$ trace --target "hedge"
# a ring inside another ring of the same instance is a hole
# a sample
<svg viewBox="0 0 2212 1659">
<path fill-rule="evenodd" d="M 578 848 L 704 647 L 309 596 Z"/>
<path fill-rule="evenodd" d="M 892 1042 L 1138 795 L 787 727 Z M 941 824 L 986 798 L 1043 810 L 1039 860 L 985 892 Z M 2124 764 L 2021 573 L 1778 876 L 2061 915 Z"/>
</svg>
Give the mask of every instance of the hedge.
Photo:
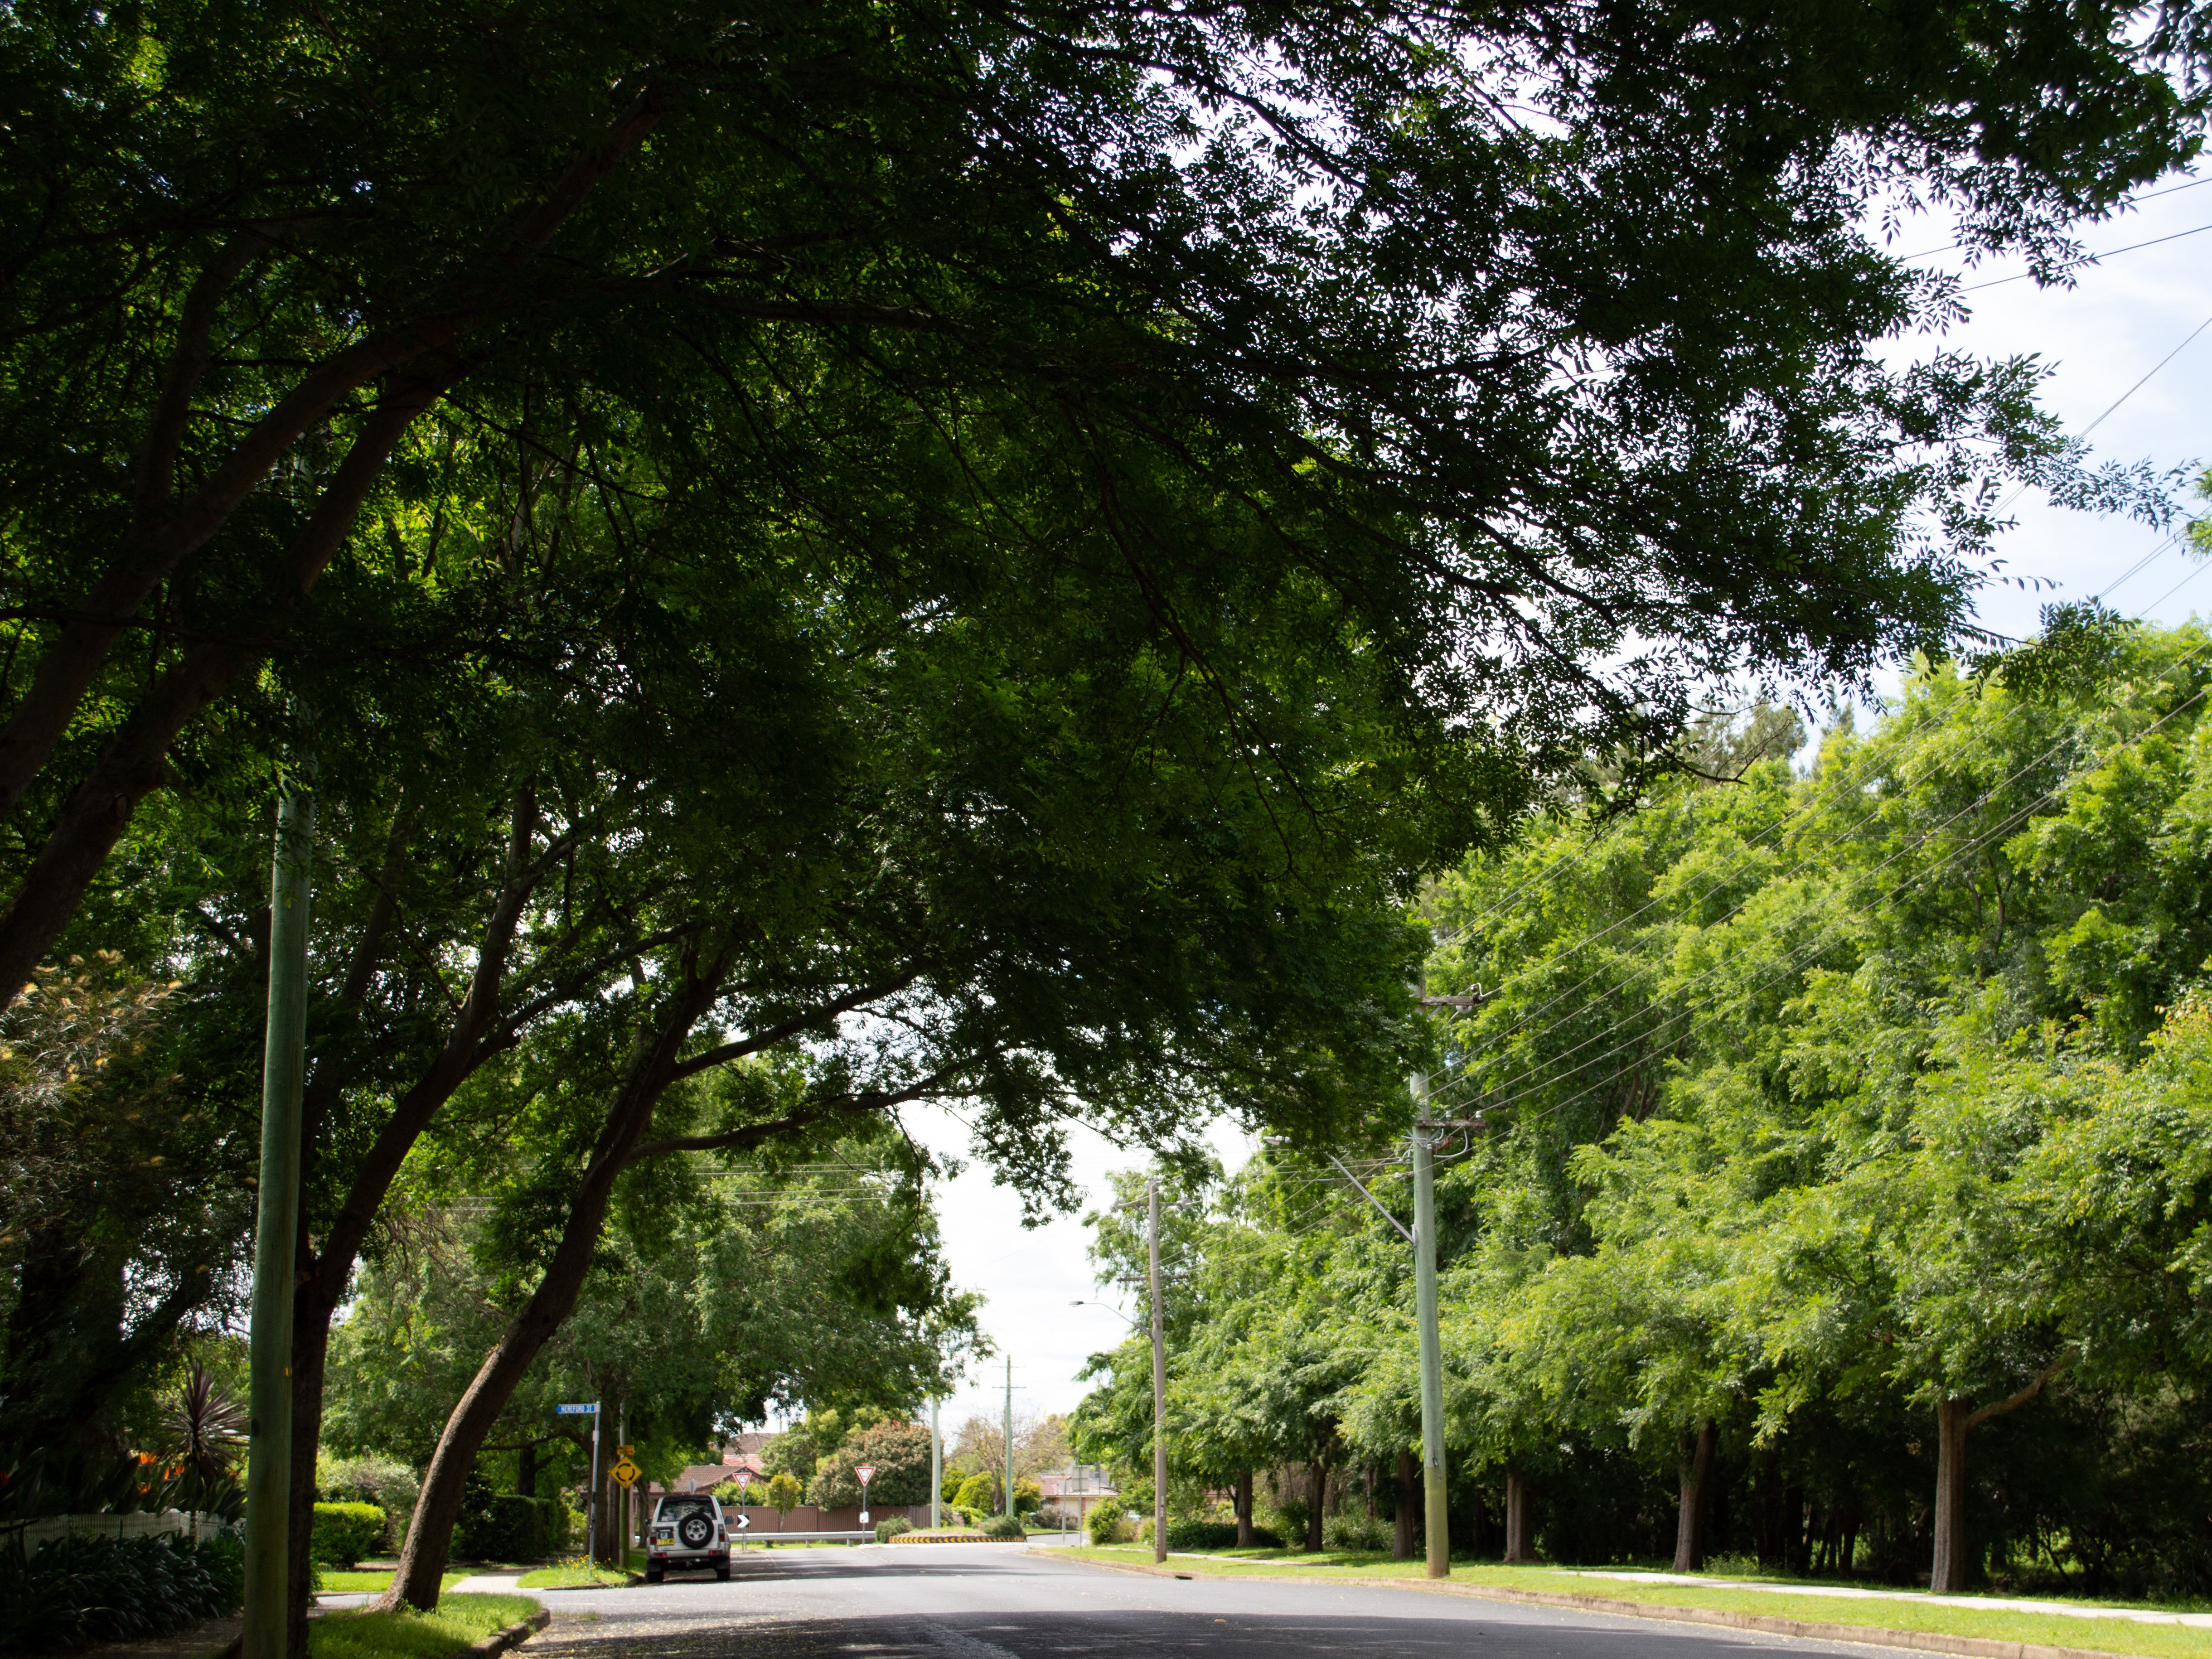
<svg viewBox="0 0 2212 1659">
<path fill-rule="evenodd" d="M 239 1539 L 226 1531 L 194 1543 L 169 1534 L 115 1539 L 92 1535 L 49 1540 L 27 1556 L 18 1540 L 0 1549 L 0 1650 L 51 1651 L 115 1641 L 134 1641 L 169 1635 L 202 1619 L 230 1615 L 243 1601 L 243 1549 Z"/>
<path fill-rule="evenodd" d="M 1184 1520 L 1170 1522 L 1167 1536 L 1170 1548 L 1182 1550 L 1218 1550 L 1237 1547 L 1237 1528 L 1234 1522 Z M 1254 1527 L 1254 1547 L 1276 1548 L 1283 1547 L 1281 1538 L 1270 1528 Z"/>
<path fill-rule="evenodd" d="M 313 1506 L 310 1549 L 311 1559 L 319 1565 L 349 1569 L 381 1544 L 386 1535 L 386 1516 L 385 1510 L 376 1505 L 362 1503 L 317 1503 Z"/>
<path fill-rule="evenodd" d="M 459 1559 L 514 1562 L 541 1560 L 561 1553 L 568 1543 L 570 1511 L 559 1498 L 532 1498 L 514 1492 L 488 1495 L 480 1506 L 465 1510 L 455 1535 L 455 1553 Z"/>
</svg>

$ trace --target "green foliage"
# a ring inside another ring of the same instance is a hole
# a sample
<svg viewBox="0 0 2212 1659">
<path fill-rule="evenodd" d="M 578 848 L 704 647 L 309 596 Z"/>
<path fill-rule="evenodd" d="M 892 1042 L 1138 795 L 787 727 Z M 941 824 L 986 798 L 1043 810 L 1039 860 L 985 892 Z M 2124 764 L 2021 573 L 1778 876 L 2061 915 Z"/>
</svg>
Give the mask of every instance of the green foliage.
<svg viewBox="0 0 2212 1659">
<path fill-rule="evenodd" d="M 318 1455 L 316 1479 L 318 1494 L 324 1501 L 370 1503 L 382 1509 L 387 1516 L 383 1549 L 395 1552 L 402 1540 L 419 1493 L 420 1480 L 413 1468 L 396 1459 L 375 1452 L 346 1458 L 325 1452 Z"/>
<path fill-rule="evenodd" d="M 1085 1531 L 1089 1540 L 1093 1546 L 1103 1547 L 1118 1541 L 1126 1520 L 1125 1513 L 1119 1505 L 1108 1502 L 1102 1502 L 1093 1507 L 1085 1520 Z"/>
<path fill-rule="evenodd" d="M 1233 1522 L 1170 1519 L 1167 1530 L 1170 1549 L 1211 1551 L 1237 1547 L 1237 1527 Z M 1254 1547 L 1282 1548 L 1282 1538 L 1270 1528 L 1254 1527 Z"/>
<path fill-rule="evenodd" d="M 312 1557 L 318 1564 L 349 1569 L 384 1542 L 386 1532 L 386 1512 L 371 1504 L 352 1502 L 317 1502 L 313 1510 Z"/>
<path fill-rule="evenodd" d="M 765 1496 L 766 1502 L 781 1515 L 787 1515 L 804 1501 L 803 1489 L 795 1477 L 787 1471 L 777 1474 L 768 1483 Z"/>
<path fill-rule="evenodd" d="M 46 1540 L 27 1555 L 18 1534 L 0 1547 L 0 1649 L 20 1651 L 61 1651 L 97 1643 L 137 1641 L 167 1635 L 199 1620 L 234 1613 L 243 1594 L 243 1549 L 236 1537 L 226 1532 L 193 1543 L 164 1535 L 121 1539 L 82 1535 Z"/>
<path fill-rule="evenodd" d="M 952 1501 L 960 1508 L 978 1512 L 995 1512 L 1000 1507 L 1000 1480 L 990 1473 L 985 1472 L 969 1476 L 961 1484 Z"/>
<path fill-rule="evenodd" d="M 1034 1513 L 1042 1507 L 1042 1492 L 1037 1483 L 1028 1479 L 1018 1478 L 1014 1483 L 1012 1510 L 1018 1516 Z"/>
<path fill-rule="evenodd" d="M 923 1425 L 887 1421 L 854 1432 L 819 1462 L 806 1501 L 822 1508 L 840 1508 L 863 1502 L 862 1491 L 853 1470 L 865 1463 L 876 1470 L 866 1491 L 866 1501 L 893 1507 L 927 1503 L 932 1449 L 929 1430 Z"/>
<path fill-rule="evenodd" d="M 460 1559 L 509 1563 L 537 1561 L 557 1556 L 568 1542 L 569 1513 L 564 1502 L 556 1497 L 531 1497 L 513 1493 L 493 1493 L 465 1513 L 465 1523 L 456 1529 L 453 1549 Z"/>
<path fill-rule="evenodd" d="M 1012 1514 L 1001 1513 L 985 1521 L 979 1528 L 987 1537 L 994 1539 L 1022 1539 L 1028 1535 L 1018 1517 Z"/>
<path fill-rule="evenodd" d="M 896 1516 L 875 1522 L 875 1535 L 878 1543 L 889 1543 L 892 1538 L 914 1529 L 913 1523 L 903 1516 Z"/>
<path fill-rule="evenodd" d="M 1940 1406 L 1968 1425 L 1963 1548 L 1972 1576 L 2008 1584 L 2197 1595 L 2212 1587 L 2212 1558 L 2185 1522 L 2212 1495 L 2198 1455 L 2212 1358 L 2202 1316 L 2212 1233 L 2212 655 L 2203 634 L 2057 617 L 2046 638 L 1976 678 L 1924 666 L 1871 731 L 1839 721 L 1806 775 L 1772 758 L 1724 785 L 1678 779 L 1620 820 L 1537 819 L 1520 849 L 1471 861 L 1434 889 L 1431 991 L 1487 990 L 1480 1007 L 1436 1027 L 1434 1110 L 1461 1126 L 1442 1136 L 1437 1193 L 1455 1547 L 1495 1546 L 1509 1468 L 1535 1487 L 1539 1548 L 1560 1561 L 1665 1557 L 1676 1537 L 1680 1474 L 1707 1420 L 1720 1445 L 1707 1544 L 1782 1567 L 1911 1580 L 1929 1570 Z M 1333 1461 L 1384 1482 L 1419 1431 L 1408 1252 L 1334 1170 L 1287 1148 L 1266 1152 L 1180 1227 L 1168 1443 L 1177 1467 L 1210 1475 Z M 1135 1341 L 1094 1362 L 1103 1378 L 1078 1420 L 1098 1450 L 1129 1463 L 1148 1419 L 1148 1358 Z M 1352 1167 L 1399 1217 L 1411 1213 L 1404 1162 L 1380 1141 Z M 1126 1270 L 1127 1239 L 1101 1224 L 1101 1273 Z M 1310 1518 L 1304 1485 L 1279 1498 L 1287 1530 Z"/>
</svg>

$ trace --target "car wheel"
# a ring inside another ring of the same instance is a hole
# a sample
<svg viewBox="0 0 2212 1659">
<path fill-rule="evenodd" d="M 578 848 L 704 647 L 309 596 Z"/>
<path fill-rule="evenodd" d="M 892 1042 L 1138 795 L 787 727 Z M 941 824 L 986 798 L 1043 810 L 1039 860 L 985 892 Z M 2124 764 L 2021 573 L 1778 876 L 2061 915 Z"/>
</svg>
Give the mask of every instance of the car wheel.
<svg viewBox="0 0 2212 1659">
<path fill-rule="evenodd" d="M 686 1549 L 696 1551 L 704 1550 L 713 1537 L 714 1523 L 708 1515 L 694 1512 L 685 1516 L 677 1526 L 678 1536 Z"/>
<path fill-rule="evenodd" d="M 728 1562 L 725 1560 L 716 1564 L 714 1570 L 716 1580 L 727 1583 L 731 1577 L 731 1569 Z"/>
<path fill-rule="evenodd" d="M 659 1584 L 664 1581 L 665 1572 L 663 1568 L 647 1566 L 645 1575 L 646 1582 L 649 1584 Z"/>
</svg>

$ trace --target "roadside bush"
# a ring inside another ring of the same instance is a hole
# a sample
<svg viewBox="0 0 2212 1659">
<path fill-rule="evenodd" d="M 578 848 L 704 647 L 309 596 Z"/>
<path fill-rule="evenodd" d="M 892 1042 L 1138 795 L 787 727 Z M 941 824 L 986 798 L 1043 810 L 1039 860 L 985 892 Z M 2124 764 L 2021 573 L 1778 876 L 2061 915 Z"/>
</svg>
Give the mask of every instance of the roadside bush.
<svg viewBox="0 0 2212 1659">
<path fill-rule="evenodd" d="M 903 1517 L 895 1516 L 876 1523 L 875 1531 L 878 1543 L 886 1543 L 897 1535 L 914 1530 L 913 1524 Z"/>
<path fill-rule="evenodd" d="M 1019 1539 L 1027 1537 L 1026 1532 L 1017 1516 L 1003 1514 L 994 1517 L 982 1525 L 981 1530 L 987 1537 L 994 1539 Z"/>
<path fill-rule="evenodd" d="M 1168 1529 L 1168 1540 L 1170 1549 L 1219 1550 L 1237 1547 L 1237 1527 L 1234 1522 L 1170 1520 Z M 1269 1529 L 1255 1527 L 1254 1542 L 1258 1547 L 1281 1547 L 1281 1539 Z"/>
<path fill-rule="evenodd" d="M 235 1613 L 243 1597 L 243 1550 L 239 1540 L 225 1531 L 197 1543 L 164 1535 L 114 1539 L 82 1536 L 47 1540 L 27 1556 L 18 1538 L 0 1552 L 0 1650 L 45 1652 L 166 1636 L 200 1620 Z"/>
<path fill-rule="evenodd" d="M 568 1542 L 570 1511 L 558 1498 L 534 1498 L 514 1493 L 495 1493 L 465 1511 L 455 1534 L 455 1552 L 461 1559 L 518 1562 L 540 1560 L 559 1553 Z"/>
<path fill-rule="evenodd" d="M 1120 1533 L 1123 1522 L 1122 1513 L 1112 1505 L 1102 1503 L 1092 1509 L 1085 1524 L 1087 1536 L 1093 1546 L 1102 1547 L 1120 1541 Z"/>
<path fill-rule="evenodd" d="M 1309 1507 L 1304 1498 L 1291 1498 L 1283 1502 L 1278 1510 L 1280 1534 L 1286 1539 L 1296 1540 L 1293 1547 L 1304 1548 L 1305 1543 Z"/>
<path fill-rule="evenodd" d="M 1331 1551 L 1351 1552 L 1376 1552 L 1390 1550 L 1393 1541 L 1390 1527 L 1378 1519 L 1371 1519 L 1363 1515 L 1342 1514 L 1325 1518 L 1323 1535 L 1325 1547 Z"/>
<path fill-rule="evenodd" d="M 362 1503 L 318 1503 L 313 1505 L 310 1554 L 318 1565 L 351 1569 L 363 1556 L 373 1553 L 386 1537 L 386 1513 L 376 1505 Z"/>
<path fill-rule="evenodd" d="M 402 1543 L 420 1493 L 420 1480 L 412 1467 L 380 1453 L 342 1459 L 325 1453 L 318 1456 L 316 1480 L 319 1499 L 331 1503 L 369 1503 L 384 1510 L 386 1518 L 386 1532 L 376 1553 L 394 1553 Z"/>
</svg>

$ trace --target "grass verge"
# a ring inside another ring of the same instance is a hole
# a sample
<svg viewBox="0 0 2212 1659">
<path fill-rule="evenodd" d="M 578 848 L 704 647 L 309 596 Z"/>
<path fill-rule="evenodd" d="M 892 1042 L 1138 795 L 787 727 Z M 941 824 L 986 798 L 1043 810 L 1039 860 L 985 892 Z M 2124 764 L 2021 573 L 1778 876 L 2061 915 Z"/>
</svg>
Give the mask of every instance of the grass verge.
<svg viewBox="0 0 2212 1659">
<path fill-rule="evenodd" d="M 520 1589 L 561 1589 L 626 1585 L 629 1581 L 629 1572 L 603 1565 L 593 1565 L 577 1560 L 535 1569 L 522 1575 L 517 1583 Z"/>
<path fill-rule="evenodd" d="M 2113 1618 L 2094 1619 L 1975 1607 L 1972 1603 L 1905 1596 L 1861 1599 L 1602 1579 L 1561 1571 L 1454 1563 L 1451 1583 L 1470 1587 L 1498 1587 L 1601 1598 L 1660 1608 L 1694 1608 L 1747 1613 L 1865 1630 L 1966 1636 L 2135 1656 L 2141 1659 L 2212 1659 L 2212 1630 Z M 1294 1577 L 1326 1579 L 1425 1582 L 1423 1562 L 1348 1553 L 1309 1555 L 1285 1550 L 1170 1556 L 1172 1571 L 1220 1577 Z M 1151 1565 L 1149 1548 L 1073 1549 L 1072 1555 L 1107 1563 Z"/>
<path fill-rule="evenodd" d="M 319 1589 L 327 1593 L 378 1592 L 388 1587 L 394 1575 L 392 1569 L 339 1570 L 325 1568 L 321 1574 Z M 464 1571 L 449 1571 L 442 1576 L 441 1584 L 441 1592 L 472 1574 Z"/>
<path fill-rule="evenodd" d="M 315 1620 L 309 1627 L 311 1659 L 451 1659 L 483 1637 L 536 1613 L 539 1604 L 532 1598 L 519 1595 L 468 1593 L 443 1595 L 434 1611 L 424 1614 L 407 1609 L 378 1613 L 337 1611 Z"/>
</svg>

